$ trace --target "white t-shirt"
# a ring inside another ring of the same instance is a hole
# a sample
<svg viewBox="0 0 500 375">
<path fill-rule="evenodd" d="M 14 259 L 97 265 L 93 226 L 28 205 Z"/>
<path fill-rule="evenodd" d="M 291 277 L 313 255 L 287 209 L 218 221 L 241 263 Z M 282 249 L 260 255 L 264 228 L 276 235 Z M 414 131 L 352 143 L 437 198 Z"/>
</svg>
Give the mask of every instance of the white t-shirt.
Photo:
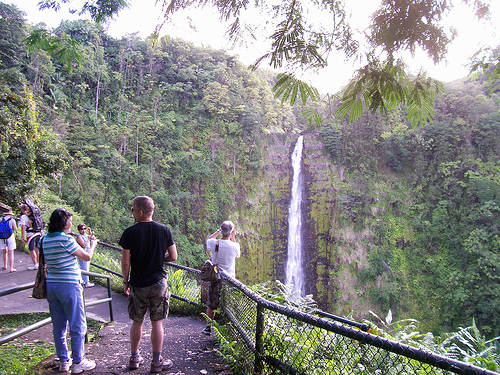
<svg viewBox="0 0 500 375">
<path fill-rule="evenodd" d="M 219 249 L 216 262 L 219 268 L 224 271 L 228 273 L 231 277 L 235 278 L 235 259 L 240 257 L 240 245 L 237 243 L 230 240 L 219 240 Z M 207 247 L 211 252 L 211 260 L 214 261 L 215 259 L 215 248 L 217 239 L 207 239 Z"/>
<path fill-rule="evenodd" d="M 26 237 L 27 238 L 31 237 L 34 233 L 35 232 L 28 232 L 28 229 L 31 229 L 29 222 L 30 220 L 27 215 L 23 214 L 20 219 L 20 226 L 25 225 L 25 229 Z"/>
</svg>

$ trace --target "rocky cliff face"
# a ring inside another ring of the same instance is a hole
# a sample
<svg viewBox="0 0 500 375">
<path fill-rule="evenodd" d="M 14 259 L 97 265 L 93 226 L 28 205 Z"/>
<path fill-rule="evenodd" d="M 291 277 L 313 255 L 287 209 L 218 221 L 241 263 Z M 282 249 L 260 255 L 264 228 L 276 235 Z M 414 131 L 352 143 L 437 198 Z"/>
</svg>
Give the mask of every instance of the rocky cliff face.
<svg viewBox="0 0 500 375">
<path fill-rule="evenodd" d="M 363 241 L 371 234 L 367 232 L 341 227 L 340 222 L 338 204 L 345 182 L 343 169 L 333 164 L 330 157 L 325 150 L 319 133 L 304 134 L 304 145 L 302 167 L 304 175 L 304 199 L 302 208 L 303 220 L 303 255 L 306 278 L 305 282 L 306 294 L 312 294 L 321 309 L 338 314 L 348 315 L 352 310 L 366 312 L 371 308 L 358 288 L 357 271 L 366 264 L 366 248 Z M 240 225 L 239 240 L 242 246 L 242 256 L 237 262 L 237 277 L 249 285 L 271 280 L 279 280 L 284 282 L 287 256 L 288 212 L 293 171 L 291 165 L 290 157 L 298 137 L 296 134 L 267 135 L 267 142 L 263 149 L 261 168 L 256 175 L 248 177 L 248 183 L 240 185 L 238 208 L 234 218 Z"/>
<path fill-rule="evenodd" d="M 250 284 L 276 279 L 283 280 L 287 248 L 287 224 L 288 206 L 290 198 L 290 149 L 296 136 L 279 134 L 268 136 L 266 145 L 262 155 L 260 170 L 248 185 L 244 185 L 248 190 L 242 194 L 244 201 L 238 205 L 238 221 L 241 225 L 240 242 L 242 246 L 242 256 L 237 265 L 237 275 L 239 279 Z"/>
<path fill-rule="evenodd" d="M 287 256 L 288 209 L 290 198 L 292 172 L 290 158 L 298 136 L 281 134 L 268 136 L 266 148 L 261 161 L 261 169 L 256 179 L 250 184 L 251 190 L 241 195 L 245 202 L 239 204 L 238 221 L 241 226 L 240 240 L 242 247 L 242 257 L 238 262 L 238 278 L 249 284 L 270 280 L 284 281 Z M 303 230 L 304 264 L 306 276 L 306 293 L 313 294 L 321 307 L 326 309 L 333 301 L 335 293 L 331 275 L 339 270 L 334 253 L 335 236 L 332 232 L 335 226 L 335 206 L 337 191 L 337 182 L 341 180 L 342 173 L 331 162 L 323 147 L 321 136 L 317 133 L 304 135 L 304 151 L 302 165 L 304 175 Z"/>
<path fill-rule="evenodd" d="M 304 256 L 306 275 L 306 293 L 312 294 L 322 310 L 329 310 L 327 306 L 331 306 L 334 298 L 336 286 L 332 277 L 338 270 L 335 253 L 336 202 L 341 174 L 331 162 L 331 160 L 324 150 L 321 138 L 317 133 L 305 137 L 304 149 L 303 168 L 305 179 L 305 198 L 303 210 L 304 214 L 303 242 L 304 246 Z"/>
</svg>

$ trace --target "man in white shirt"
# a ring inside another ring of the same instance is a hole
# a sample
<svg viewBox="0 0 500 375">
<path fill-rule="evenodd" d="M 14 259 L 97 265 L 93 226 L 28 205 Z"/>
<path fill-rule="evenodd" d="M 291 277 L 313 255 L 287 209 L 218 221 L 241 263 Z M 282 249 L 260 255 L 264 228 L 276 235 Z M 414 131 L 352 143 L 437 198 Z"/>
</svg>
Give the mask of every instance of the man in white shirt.
<svg viewBox="0 0 500 375">
<path fill-rule="evenodd" d="M 231 277 L 235 278 L 235 259 L 240 257 L 240 246 L 235 240 L 236 231 L 234 224 L 230 221 L 224 221 L 218 230 L 212 234 L 207 239 L 207 247 L 211 253 L 211 260 L 213 263 L 217 263 L 218 268 L 228 273 Z M 212 321 L 215 317 L 215 311 L 219 306 L 220 302 L 219 300 L 222 284 L 222 280 L 218 280 L 218 281 L 210 283 L 207 304 L 207 309 L 206 314 Z M 204 335 L 211 335 L 211 326 L 210 322 L 202 332 Z M 217 257 L 215 251 L 217 242 L 219 246 Z M 216 238 L 220 235 L 222 236 L 220 240 Z"/>
</svg>

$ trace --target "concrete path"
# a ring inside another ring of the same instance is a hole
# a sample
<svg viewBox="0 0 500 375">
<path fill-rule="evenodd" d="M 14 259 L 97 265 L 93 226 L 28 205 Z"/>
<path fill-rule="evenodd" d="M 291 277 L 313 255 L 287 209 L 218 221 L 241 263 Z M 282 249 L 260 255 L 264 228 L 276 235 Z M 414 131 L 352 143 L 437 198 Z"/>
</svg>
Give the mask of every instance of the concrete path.
<svg viewBox="0 0 500 375">
<path fill-rule="evenodd" d="M 166 375 L 171 374 L 181 375 L 186 374 L 232 374 L 226 367 L 220 357 L 214 349 L 215 345 L 213 334 L 210 338 L 200 334 L 206 323 L 199 317 L 191 317 L 169 316 L 164 322 L 164 346 L 163 355 L 167 358 L 171 358 L 174 362 L 174 367 L 168 372 L 162 372 Z M 128 369 L 128 358 L 130 354 L 129 330 L 130 324 L 127 311 L 127 298 L 121 294 L 112 292 L 114 321 L 101 328 L 95 341 L 87 344 L 86 355 L 97 362 L 97 368 L 85 374 L 118 374 L 131 373 Z M 0 314 L 9 314 L 27 312 L 48 312 L 48 304 L 46 300 L 39 300 L 31 298 L 31 288 L 11 295 L 0 297 Z M 3 263 L 0 263 L 0 289 L 3 289 L 35 281 L 36 272 L 26 269 L 32 264 L 29 254 L 15 250 L 15 267 L 18 272 L 11 273 L 3 269 Z M 149 365 L 152 358 L 151 353 L 150 333 L 151 327 L 148 315 L 145 320 L 140 350 L 145 360 L 144 366 L 132 373 L 137 374 L 149 373 Z M 51 323 L 19 339 L 27 342 L 40 340 L 53 343 Z M 110 322 L 108 303 L 88 307 L 86 312 L 88 317 L 101 322 Z M 95 287 L 84 289 L 84 297 L 86 302 L 107 298 L 107 289 L 95 283 Z M 38 365 L 38 369 L 45 375 L 52 375 L 59 374 L 55 356 L 51 356 Z M 95 272 L 92 266 L 90 271 Z"/>
<path fill-rule="evenodd" d="M 0 310 L 2 314 L 8 314 L 24 312 L 48 312 L 48 304 L 46 300 L 38 300 L 31 297 L 31 289 L 29 289 L 10 296 L 0 297 Z M 29 255 L 16 249 L 14 259 L 16 272 L 11 273 L 7 270 L 0 268 L 0 289 L 3 289 L 28 283 L 34 282 L 37 271 L 28 270 L 28 266 L 32 265 L 31 259 Z M 112 292 L 112 303 L 114 315 L 114 320 L 118 322 L 129 322 L 127 311 L 127 298 L 120 294 Z M 87 316 L 97 321 L 106 322 L 110 320 L 109 307 L 109 303 L 92 306 L 87 308 Z M 101 299 L 107 298 L 107 289 L 96 283 L 96 287 L 84 289 L 84 298 L 87 303 Z M 91 267 L 92 272 L 99 272 Z M 2 263 L 0 267 L 4 267 Z"/>
</svg>

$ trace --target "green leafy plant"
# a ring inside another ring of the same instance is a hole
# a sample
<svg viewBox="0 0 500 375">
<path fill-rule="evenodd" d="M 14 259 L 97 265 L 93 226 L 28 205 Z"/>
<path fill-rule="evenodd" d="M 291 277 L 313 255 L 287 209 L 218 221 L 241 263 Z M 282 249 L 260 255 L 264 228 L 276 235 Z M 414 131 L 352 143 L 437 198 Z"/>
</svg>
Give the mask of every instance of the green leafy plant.
<svg viewBox="0 0 500 375">
<path fill-rule="evenodd" d="M 168 267 L 168 274 L 169 292 L 181 298 L 192 301 L 199 301 L 200 299 L 201 287 L 195 278 L 189 277 L 190 273 L 186 273 L 181 269 L 176 270 L 172 268 Z M 196 315 L 205 307 L 201 305 L 188 304 L 175 298 L 170 298 L 170 311 L 174 313 Z"/>
<path fill-rule="evenodd" d="M 492 339 L 488 340 L 481 333 L 476 325 L 475 320 L 473 320 L 472 325 L 465 328 L 460 328 L 458 332 L 451 334 L 442 342 L 442 346 L 446 348 L 449 355 L 459 360 L 472 363 L 477 366 L 485 368 L 489 370 L 500 370 L 500 337 L 496 337 Z"/>
<path fill-rule="evenodd" d="M 408 76 L 402 61 L 391 59 L 385 61 L 373 60 L 364 67 L 358 70 L 357 75 L 349 84 L 343 93 L 341 98 L 342 102 L 336 112 L 337 118 L 341 120 L 348 115 L 351 122 L 358 120 L 363 114 L 365 107 L 373 112 L 378 111 L 387 117 L 390 110 L 402 104 L 408 106 L 408 117 L 414 126 L 418 124 L 422 125 L 427 122 L 431 121 L 434 114 L 434 101 L 437 95 L 441 94 L 444 90 L 442 83 L 427 77 L 423 73 L 414 78 Z"/>
<path fill-rule="evenodd" d="M 248 373 L 249 368 L 254 366 L 248 363 L 249 359 L 246 354 L 247 352 L 243 343 L 236 340 L 232 340 L 233 335 L 230 331 L 230 325 L 223 325 L 213 324 L 212 328 L 217 338 L 219 346 L 218 353 L 223 356 L 229 368 L 236 374 L 243 374 Z M 203 314 L 207 320 L 208 316 Z"/>
<path fill-rule="evenodd" d="M 487 340 L 484 335 L 480 332 L 474 319 L 471 326 L 464 328 L 460 328 L 457 332 L 449 333 L 436 337 L 431 333 L 421 333 L 418 329 L 418 322 L 414 319 L 406 319 L 393 321 L 393 316 L 390 310 L 384 320 L 371 311 L 370 314 L 375 318 L 377 323 L 367 320 L 364 321 L 371 327 L 369 332 L 392 340 L 410 345 L 415 347 L 427 349 L 435 353 L 442 354 L 457 360 L 471 363 L 479 367 L 485 368 L 489 370 L 500 370 L 500 336 Z"/>
</svg>

